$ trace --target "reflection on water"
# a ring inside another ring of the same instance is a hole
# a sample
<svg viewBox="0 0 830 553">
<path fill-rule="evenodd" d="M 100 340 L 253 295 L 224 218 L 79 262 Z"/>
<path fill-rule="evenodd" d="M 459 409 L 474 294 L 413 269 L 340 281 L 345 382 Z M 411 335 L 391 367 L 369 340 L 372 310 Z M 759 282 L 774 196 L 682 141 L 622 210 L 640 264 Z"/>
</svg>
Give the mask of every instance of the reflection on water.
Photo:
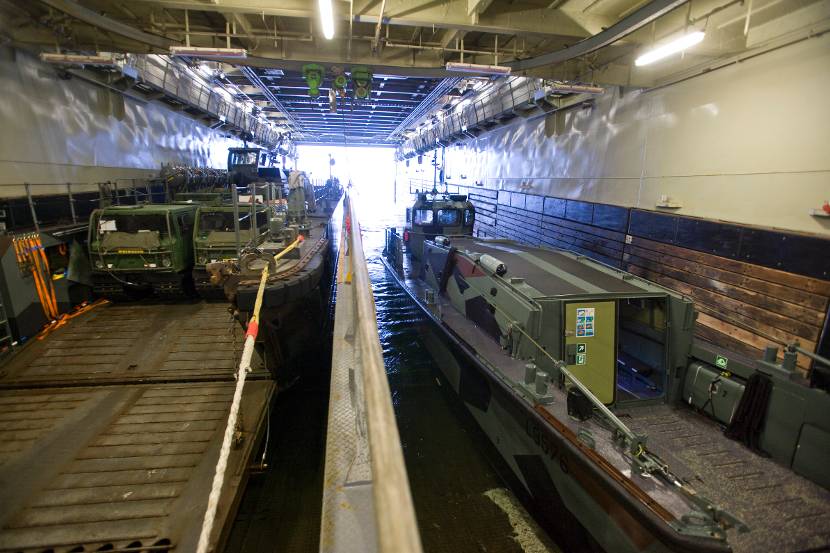
<svg viewBox="0 0 830 553">
<path fill-rule="evenodd" d="M 511 497 L 501 477 L 506 469 L 491 444 L 442 377 L 439 369 L 427 350 L 422 337 L 433 330 L 417 307 L 386 271 L 380 260 L 386 226 L 402 227 L 406 205 L 365 205 L 361 196 L 358 205 L 365 250 L 376 303 L 380 338 L 424 549 L 428 552 L 496 552 L 549 551 L 524 530 L 527 516 L 515 500 L 493 498 Z"/>
</svg>

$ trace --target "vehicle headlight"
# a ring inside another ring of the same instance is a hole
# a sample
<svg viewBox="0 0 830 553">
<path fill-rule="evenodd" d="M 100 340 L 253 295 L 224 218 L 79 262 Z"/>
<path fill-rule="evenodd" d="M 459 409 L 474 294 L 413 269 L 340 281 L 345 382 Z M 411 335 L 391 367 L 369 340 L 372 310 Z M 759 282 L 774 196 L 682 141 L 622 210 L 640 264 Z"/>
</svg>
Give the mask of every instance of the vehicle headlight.
<svg viewBox="0 0 830 553">
<path fill-rule="evenodd" d="M 163 266 L 167 268 L 171 267 L 171 258 L 168 256 L 162 256 L 162 260 L 161 261 Z"/>
<path fill-rule="evenodd" d="M 94 263 L 95 268 L 99 269 L 103 269 L 104 266 L 103 261 L 100 260 L 100 259 L 96 259 Z"/>
</svg>

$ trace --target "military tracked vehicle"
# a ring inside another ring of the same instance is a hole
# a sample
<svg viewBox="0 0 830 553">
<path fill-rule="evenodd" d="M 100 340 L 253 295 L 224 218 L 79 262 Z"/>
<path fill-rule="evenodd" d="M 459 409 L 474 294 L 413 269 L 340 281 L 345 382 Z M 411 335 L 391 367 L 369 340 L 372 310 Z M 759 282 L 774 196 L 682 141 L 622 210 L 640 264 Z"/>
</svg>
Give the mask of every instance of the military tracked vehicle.
<svg viewBox="0 0 830 553">
<path fill-rule="evenodd" d="M 89 258 L 93 273 L 94 290 L 98 296 L 113 298 L 129 297 L 137 293 L 150 290 L 163 297 L 174 297 L 187 296 L 193 292 L 192 271 L 194 261 L 193 250 L 193 227 L 198 204 L 151 204 L 127 206 L 113 206 L 96 210 L 91 214 L 88 235 Z"/>
<path fill-rule="evenodd" d="M 206 268 L 207 264 L 238 259 L 242 247 L 254 249 L 270 239 L 272 232 L 279 235 L 284 219 L 284 211 L 280 211 L 271 205 L 255 204 L 254 210 L 249 209 L 250 204 L 242 204 L 235 208 L 231 205 L 203 205 L 198 208 L 193 236 L 195 263 L 193 272 L 196 288 L 200 295 L 222 295 L 222 290 L 210 283 L 210 276 Z M 237 216 L 238 224 L 233 223 Z"/>
</svg>

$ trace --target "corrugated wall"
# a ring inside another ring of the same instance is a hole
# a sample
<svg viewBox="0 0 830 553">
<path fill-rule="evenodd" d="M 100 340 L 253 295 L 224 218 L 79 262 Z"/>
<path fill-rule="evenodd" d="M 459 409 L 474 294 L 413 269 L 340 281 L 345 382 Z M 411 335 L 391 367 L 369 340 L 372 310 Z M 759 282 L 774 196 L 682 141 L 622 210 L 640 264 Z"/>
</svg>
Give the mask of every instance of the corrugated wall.
<svg viewBox="0 0 830 553">
<path fill-rule="evenodd" d="M 35 184 L 97 182 L 120 178 L 139 178 L 156 175 L 162 163 L 221 168 L 225 168 L 228 146 L 241 144 L 236 140 L 227 138 L 186 115 L 152 102 L 142 103 L 77 78 L 62 80 L 57 77 L 54 68 L 46 65 L 27 53 L 4 47 L 0 49 L 0 122 L 0 196 L 19 196 L 25 193 L 21 188 L 5 186 L 27 182 Z M 42 195 L 51 191 L 38 186 L 34 191 Z M 55 193 L 63 193 L 66 189 L 55 189 Z"/>
</svg>

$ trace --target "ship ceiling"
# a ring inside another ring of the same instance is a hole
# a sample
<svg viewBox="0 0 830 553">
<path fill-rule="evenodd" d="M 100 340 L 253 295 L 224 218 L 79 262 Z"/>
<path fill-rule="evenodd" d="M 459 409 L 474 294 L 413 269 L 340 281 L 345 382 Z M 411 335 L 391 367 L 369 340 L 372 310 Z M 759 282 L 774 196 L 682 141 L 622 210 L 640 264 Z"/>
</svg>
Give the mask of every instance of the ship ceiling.
<svg viewBox="0 0 830 553">
<path fill-rule="evenodd" d="M 334 0 L 335 36 L 330 41 L 323 38 L 316 0 L 0 0 L 0 40 L 28 49 L 85 53 L 104 51 L 137 53 L 168 53 L 171 45 L 245 49 L 248 57 L 221 65 L 221 72 L 273 119 L 286 119 L 285 110 L 291 111 L 306 140 L 326 142 L 347 141 L 377 143 L 401 141 L 401 123 L 424 111 L 441 107 L 441 98 L 431 92 L 443 82 L 448 93 L 446 62 L 512 66 L 515 74 L 586 84 L 651 87 L 731 61 L 755 50 L 773 48 L 806 35 L 826 32 L 830 18 L 830 0 L 352 0 Z M 646 48 L 689 30 L 705 30 L 706 40 L 673 61 L 639 68 L 633 62 Z M 355 101 L 352 89 L 332 103 L 328 95 L 334 70 L 349 73 L 355 66 L 367 66 L 373 74 L 370 98 Z M 312 97 L 301 70 L 308 63 L 322 64 L 326 72 L 319 96 Z"/>
</svg>

